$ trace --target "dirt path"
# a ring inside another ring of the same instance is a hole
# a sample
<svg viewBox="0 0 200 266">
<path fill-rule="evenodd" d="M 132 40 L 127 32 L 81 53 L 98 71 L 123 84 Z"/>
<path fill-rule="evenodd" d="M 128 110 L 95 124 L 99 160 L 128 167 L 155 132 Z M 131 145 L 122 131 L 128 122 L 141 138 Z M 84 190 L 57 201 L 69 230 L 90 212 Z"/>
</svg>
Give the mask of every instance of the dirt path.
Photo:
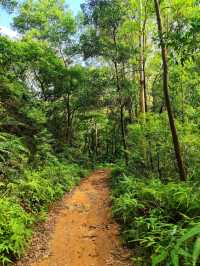
<svg viewBox="0 0 200 266">
<path fill-rule="evenodd" d="M 83 181 L 80 186 L 75 189 L 71 194 L 66 196 L 63 200 L 63 206 L 57 216 L 49 245 L 49 255 L 45 258 L 30 264 L 32 266 L 104 266 L 108 265 L 117 266 L 127 266 L 132 265 L 129 260 L 130 255 L 128 251 L 122 248 L 120 244 L 118 226 L 113 221 L 111 217 L 111 209 L 109 197 L 108 180 L 108 175 L 107 171 L 96 171 L 88 178 Z"/>
</svg>

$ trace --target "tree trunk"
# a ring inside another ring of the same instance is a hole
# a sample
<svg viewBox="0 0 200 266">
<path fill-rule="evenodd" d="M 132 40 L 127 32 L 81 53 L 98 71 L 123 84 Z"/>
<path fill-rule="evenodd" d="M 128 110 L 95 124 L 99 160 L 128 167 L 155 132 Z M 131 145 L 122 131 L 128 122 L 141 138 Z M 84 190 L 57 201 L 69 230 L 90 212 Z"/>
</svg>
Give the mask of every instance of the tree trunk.
<svg viewBox="0 0 200 266">
<path fill-rule="evenodd" d="M 171 104 L 169 95 L 168 86 L 168 69 L 167 50 L 166 45 L 163 36 L 162 22 L 161 20 L 160 7 L 159 0 L 154 0 L 157 19 L 157 23 L 159 36 L 161 48 L 162 57 L 163 65 L 163 88 L 165 100 L 166 107 L 167 109 L 168 115 L 171 131 L 174 147 L 175 154 L 179 171 L 180 178 L 181 182 L 186 180 L 186 173 L 183 162 L 181 154 L 181 151 L 178 137 L 174 119 L 172 112 Z"/>
<path fill-rule="evenodd" d="M 140 39 L 140 98 L 139 96 L 140 100 L 140 113 L 145 113 L 145 88 L 144 71 L 144 65 L 143 60 L 144 62 L 143 47 L 143 38 L 141 33 L 140 36 L 141 34 Z"/>
<path fill-rule="evenodd" d="M 121 90 L 119 77 L 118 66 L 117 62 L 114 62 L 115 69 L 116 81 L 117 90 L 119 94 L 120 110 L 120 120 L 121 134 L 123 146 L 124 152 L 124 157 L 126 165 L 128 164 L 127 146 L 126 143 L 126 135 L 124 121 L 124 113 L 123 100 L 121 94 Z"/>
<path fill-rule="evenodd" d="M 124 151 L 124 157 L 126 165 L 128 165 L 127 145 L 126 144 L 126 135 L 124 121 L 124 112 L 123 101 L 121 93 L 121 88 L 122 90 L 120 83 L 119 73 L 118 68 L 118 63 L 116 59 L 116 58 L 113 61 L 115 69 L 116 81 L 116 85 L 119 96 L 120 108 L 120 124 L 121 130 L 122 140 Z M 113 31 L 113 41 L 115 46 L 116 52 L 116 56 L 118 55 L 117 41 L 116 38 L 116 28 L 114 28 Z"/>
<path fill-rule="evenodd" d="M 140 55 L 140 113 L 145 113 L 146 111 L 146 104 L 147 106 L 146 99 L 146 88 L 145 71 L 145 63 L 144 54 L 145 36 L 145 31 L 146 19 L 143 24 L 142 22 L 142 18 L 143 8 L 142 0 L 140 0 L 140 35 L 139 39 Z"/>
<path fill-rule="evenodd" d="M 71 115 L 70 100 L 70 96 L 68 93 L 67 96 L 64 96 L 65 106 L 65 124 L 66 122 L 65 128 L 65 132 L 64 136 L 65 138 L 65 142 L 69 145 L 73 144 L 71 142 L 71 128 L 72 122 Z"/>
<path fill-rule="evenodd" d="M 128 98 L 128 101 L 127 106 L 129 117 L 129 123 L 131 124 L 133 121 L 133 110 L 132 106 L 133 102 L 132 104 L 132 99 L 130 95 Z"/>
<path fill-rule="evenodd" d="M 95 122 L 95 156 L 97 160 L 98 154 L 98 129 L 96 121 Z"/>
<path fill-rule="evenodd" d="M 145 37 L 145 24 L 144 22 L 143 33 L 142 32 L 143 40 L 143 53 L 142 51 L 143 55 L 143 69 L 144 85 L 143 83 L 144 91 L 144 95 L 145 109 L 146 114 L 148 111 L 148 105 L 147 101 L 148 103 L 147 96 L 147 86 L 146 73 L 145 68 L 146 64 L 145 51 L 146 46 Z"/>
<path fill-rule="evenodd" d="M 124 152 L 124 156 L 126 165 L 128 165 L 128 158 L 127 151 L 126 136 L 125 132 L 124 117 L 124 108 L 122 103 L 121 102 L 120 111 L 120 115 L 121 131 L 123 144 Z"/>
</svg>

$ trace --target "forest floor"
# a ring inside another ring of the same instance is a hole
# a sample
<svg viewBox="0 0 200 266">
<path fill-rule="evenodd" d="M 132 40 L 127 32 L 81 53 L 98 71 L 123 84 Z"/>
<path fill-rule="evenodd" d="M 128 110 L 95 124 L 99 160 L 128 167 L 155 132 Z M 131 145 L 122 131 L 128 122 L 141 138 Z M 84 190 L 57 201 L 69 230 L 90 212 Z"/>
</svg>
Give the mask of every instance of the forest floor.
<svg viewBox="0 0 200 266">
<path fill-rule="evenodd" d="M 62 201 L 58 203 L 51 209 L 48 220 L 41 227 L 34 237 L 30 250 L 25 258 L 16 264 L 18 266 L 103 266 L 128 266 L 132 265 L 130 260 L 131 254 L 127 249 L 122 247 L 119 234 L 119 226 L 113 221 L 111 213 L 111 206 L 108 182 L 109 172 L 105 170 L 101 171 L 96 171 L 81 182 L 80 186 L 74 189 L 70 194 L 66 194 Z"/>
</svg>

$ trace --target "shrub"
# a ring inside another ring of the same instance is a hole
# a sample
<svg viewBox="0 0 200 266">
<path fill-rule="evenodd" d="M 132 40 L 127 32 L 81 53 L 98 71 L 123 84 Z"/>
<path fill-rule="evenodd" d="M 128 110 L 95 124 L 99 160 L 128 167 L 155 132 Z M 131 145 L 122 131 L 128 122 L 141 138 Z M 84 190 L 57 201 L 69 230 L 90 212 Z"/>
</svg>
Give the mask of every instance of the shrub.
<svg viewBox="0 0 200 266">
<path fill-rule="evenodd" d="M 70 191 L 72 187 L 78 183 L 81 175 L 83 175 L 82 171 L 77 165 L 63 164 L 59 163 L 58 165 L 49 165 L 40 170 L 35 171 L 31 170 L 26 170 L 23 178 L 17 180 L 13 183 L 8 186 L 10 189 L 12 194 L 21 200 L 22 206 L 29 211 L 34 212 L 38 212 L 44 209 L 47 209 L 48 205 L 55 200 L 61 197 L 65 192 Z"/>
<path fill-rule="evenodd" d="M 28 151 L 25 147 L 20 138 L 17 137 L 6 133 L 0 133 L 0 175 L 5 178 L 15 177 L 22 173 L 23 169 L 26 165 L 28 160 Z"/>
<path fill-rule="evenodd" d="M 151 179 L 141 180 L 131 176 L 124 176 L 115 177 L 112 196 L 113 200 L 113 214 L 122 225 L 123 237 L 125 242 L 130 246 L 134 248 L 137 258 L 136 265 L 171 265 L 175 266 L 182 265 L 197 265 L 200 251 L 199 236 L 200 238 L 200 195 L 199 185 L 188 182 L 175 183 L 171 182 L 164 184 L 158 179 Z"/>
<path fill-rule="evenodd" d="M 46 211 L 47 211 L 50 203 L 63 196 L 66 191 L 70 191 L 72 187 L 80 182 L 80 177 L 83 177 L 87 172 L 75 164 L 66 164 L 54 161 L 41 169 L 36 170 L 28 169 L 25 170 L 23 175 L 19 178 L 14 179 L 9 183 L 7 185 L 3 183 L 1 184 L 1 191 L 4 191 L 4 194 L 9 196 L 5 198 L 0 198 L 0 264 L 6 264 L 22 254 L 29 238 L 31 234 L 31 226 L 34 221 L 42 220 Z"/>
<path fill-rule="evenodd" d="M 52 202 L 54 198 L 54 190 L 50 180 L 42 178 L 39 172 L 30 171 L 26 171 L 25 176 L 26 174 L 25 178 L 17 180 L 12 188 L 14 188 L 14 192 L 17 198 L 20 198 L 23 207 L 28 210 L 32 212 L 37 212 L 44 208 L 46 208 L 50 202 Z"/>
<path fill-rule="evenodd" d="M 19 257 L 23 252 L 27 244 L 27 240 L 30 238 L 31 232 L 31 226 L 33 222 L 33 219 L 31 215 L 27 214 L 19 204 L 15 202 L 17 199 L 2 197 L 4 198 L 0 198 L 0 261 L 3 265 L 11 261 L 11 257 Z"/>
<path fill-rule="evenodd" d="M 123 175 L 125 171 L 125 168 L 121 166 L 117 166 L 113 168 L 111 174 L 111 175 L 113 178 L 118 177 Z"/>
</svg>

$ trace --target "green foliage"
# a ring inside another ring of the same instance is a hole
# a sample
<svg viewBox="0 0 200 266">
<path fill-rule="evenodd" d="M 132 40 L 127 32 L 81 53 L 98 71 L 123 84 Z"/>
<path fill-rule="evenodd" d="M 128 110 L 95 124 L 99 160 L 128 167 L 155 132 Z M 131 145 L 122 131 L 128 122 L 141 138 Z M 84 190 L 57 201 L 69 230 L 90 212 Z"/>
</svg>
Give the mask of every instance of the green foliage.
<svg viewBox="0 0 200 266">
<path fill-rule="evenodd" d="M 125 173 L 126 169 L 126 167 L 124 166 L 118 166 L 118 165 L 114 167 L 113 168 L 111 173 L 113 181 L 115 181 L 115 179 L 118 180 L 118 177 L 123 175 Z"/>
<path fill-rule="evenodd" d="M 198 265 L 199 261 L 199 248 L 200 226 L 199 218 L 200 216 L 199 204 L 200 204 L 198 184 L 188 182 L 184 183 L 175 183 L 171 182 L 164 184 L 158 179 L 151 179 L 141 180 L 132 176 L 124 176 L 114 177 L 112 199 L 113 197 L 113 214 L 116 218 L 123 226 L 123 236 L 124 240 L 128 245 L 133 247 L 138 256 L 138 265 L 171 265 L 175 266 L 182 265 Z"/>
<path fill-rule="evenodd" d="M 36 171 L 30 170 L 26 170 L 23 179 L 18 179 L 13 183 L 9 183 L 8 187 L 12 195 L 20 199 L 23 207 L 28 211 L 35 213 L 42 211 L 43 209 L 47 209 L 48 205 L 55 200 L 61 197 L 66 191 L 70 191 L 72 187 L 78 183 L 82 174 L 81 169 L 77 165 L 73 165 L 57 163 L 57 165 L 53 164 L 45 167 L 41 170 Z"/>
<path fill-rule="evenodd" d="M 0 174 L 2 178 L 10 178 L 20 174 L 27 163 L 29 151 L 28 150 L 23 144 L 21 140 L 21 139 L 9 134 L 5 133 L 0 133 Z"/>
<path fill-rule="evenodd" d="M 169 90 L 172 110 L 181 146 L 181 153 L 189 180 L 185 183 L 179 183 L 173 144 L 162 89 L 161 59 L 156 27 L 156 19 L 153 1 L 139 0 L 85 0 L 82 6 L 81 20 L 77 21 L 63 0 L 28 0 L 22 1 L 0 0 L 0 6 L 9 11 L 18 8 L 15 14 L 13 26 L 22 36 L 14 40 L 0 35 L 0 190 L 4 197 L 6 210 L 0 200 L 0 207 L 8 220 L 13 220 L 15 207 L 17 217 L 15 223 L 21 223 L 24 228 L 24 233 L 20 244 L 13 244 L 12 235 L 20 235 L 18 227 L 11 229 L 4 227 L 4 218 L 0 218 L 4 228 L 1 235 L 11 248 L 0 253 L 0 261 L 6 264 L 7 260 L 21 254 L 29 227 L 29 220 L 23 217 L 30 214 L 39 220 L 50 204 L 72 188 L 87 173 L 79 165 L 86 167 L 107 166 L 112 169 L 113 203 L 113 214 L 123 224 L 124 240 L 134 247 L 138 262 L 142 265 L 199 265 L 199 186 L 200 114 L 200 79 L 199 75 L 200 63 L 199 42 L 200 30 L 199 1 L 195 0 L 164 0 L 160 1 L 163 30 L 163 37 L 167 49 L 169 72 Z M 144 103 L 146 112 L 141 111 Z M 112 166 L 117 163 L 117 167 Z"/>
<path fill-rule="evenodd" d="M 56 43 L 61 44 L 65 44 L 66 41 L 69 41 L 69 37 L 75 32 L 76 24 L 71 12 L 65 7 L 64 1 L 60 0 L 48 1 L 45 0 L 41 1 L 24 1 L 20 6 L 20 12 L 16 18 L 15 16 L 14 22 L 15 26 L 20 32 L 24 33 L 26 32 L 31 33 L 32 37 L 35 36 L 35 37 L 48 39 L 54 46 Z"/>
<path fill-rule="evenodd" d="M 32 230 L 31 231 L 31 226 L 34 220 L 32 216 L 24 211 L 22 207 L 16 202 L 16 198 L 1 197 L 0 202 L 0 229 L 1 227 L 0 234 L 0 263 L 5 264 L 11 262 L 11 257 L 19 257 L 23 253 L 24 249 L 27 245 L 28 241 L 30 238 Z"/>
<path fill-rule="evenodd" d="M 171 180 L 177 177 L 176 166 L 174 163 L 175 159 L 170 131 L 168 127 L 168 119 L 166 113 L 158 114 L 148 112 L 145 116 L 138 119 L 137 122 L 129 126 L 129 132 L 128 139 L 130 147 L 130 171 L 136 172 L 140 175 L 145 176 L 158 176 L 162 180 Z M 198 176 L 199 170 L 199 154 L 198 156 L 199 146 L 198 137 L 200 133 L 196 123 L 191 119 L 190 121 L 180 122 L 176 122 L 182 145 L 182 150 L 184 155 L 184 159 L 188 172 L 188 176 L 193 179 Z"/>
<path fill-rule="evenodd" d="M 74 186 L 79 183 L 81 177 L 86 175 L 87 171 L 74 164 L 54 162 L 38 170 L 26 169 L 21 177 L 14 180 L 6 185 L 2 182 L 1 187 L 1 193 L 4 193 L 0 200 L 0 263 L 6 264 L 20 256 L 26 247 L 30 238 L 33 224 L 36 221 L 41 221 L 48 210 L 48 206 L 54 201 L 61 198 L 65 192 L 69 192 L 72 188 Z"/>
<path fill-rule="evenodd" d="M 6 10 L 10 12 L 14 10 L 12 9 L 17 5 L 17 1 L 13 0 L 0 0 L 0 6 L 1 6 L 6 9 Z"/>
</svg>

